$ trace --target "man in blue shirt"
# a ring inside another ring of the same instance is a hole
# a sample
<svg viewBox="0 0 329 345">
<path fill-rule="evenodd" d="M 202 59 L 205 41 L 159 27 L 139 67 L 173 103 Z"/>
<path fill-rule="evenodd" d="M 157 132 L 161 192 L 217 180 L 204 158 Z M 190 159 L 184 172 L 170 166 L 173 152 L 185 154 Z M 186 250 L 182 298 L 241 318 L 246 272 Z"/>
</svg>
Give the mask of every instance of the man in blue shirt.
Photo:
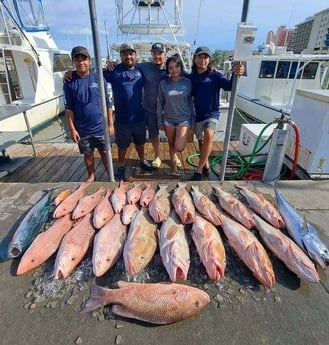
<svg viewBox="0 0 329 345">
<path fill-rule="evenodd" d="M 102 162 L 107 170 L 104 134 L 102 108 L 100 101 L 100 90 L 97 76 L 94 72 L 90 71 L 90 56 L 88 50 L 84 47 L 78 46 L 73 48 L 71 54 L 73 63 L 76 69 L 72 74 L 71 79 L 64 84 L 63 88 L 64 92 L 65 112 L 70 133 L 72 140 L 78 144 L 80 153 L 84 155 L 84 160 L 88 176 L 88 181 L 95 181 L 94 160 L 94 149 L 96 148 L 100 155 Z M 112 111 L 112 106 L 107 95 L 106 97 L 107 111 L 109 131 L 110 136 L 114 134 Z"/>
<path fill-rule="evenodd" d="M 112 86 L 115 109 L 115 119 L 114 123 L 116 138 L 116 143 L 118 147 L 118 167 L 114 175 L 117 180 L 125 180 L 125 158 L 127 150 L 130 144 L 130 139 L 132 138 L 137 152 L 139 156 L 141 168 L 147 171 L 153 171 L 152 166 L 145 160 L 144 147 L 146 140 L 146 126 L 144 112 L 142 105 L 143 78 L 141 72 L 136 68 L 137 56 L 136 51 L 131 43 L 123 43 L 120 48 L 121 63 L 117 65 L 113 71 L 105 70 L 104 75 L 105 80 Z"/>
</svg>

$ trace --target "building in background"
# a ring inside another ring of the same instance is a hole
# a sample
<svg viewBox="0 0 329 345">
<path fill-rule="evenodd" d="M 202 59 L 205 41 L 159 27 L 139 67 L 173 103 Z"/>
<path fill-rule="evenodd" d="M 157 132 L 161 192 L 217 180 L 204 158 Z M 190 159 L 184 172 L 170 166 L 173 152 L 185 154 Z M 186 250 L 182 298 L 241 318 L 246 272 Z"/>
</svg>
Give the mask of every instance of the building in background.
<svg viewBox="0 0 329 345">
<path fill-rule="evenodd" d="M 311 53 L 322 54 L 329 54 L 329 8 L 314 14 L 313 24 L 307 47 L 307 52 Z"/>
</svg>

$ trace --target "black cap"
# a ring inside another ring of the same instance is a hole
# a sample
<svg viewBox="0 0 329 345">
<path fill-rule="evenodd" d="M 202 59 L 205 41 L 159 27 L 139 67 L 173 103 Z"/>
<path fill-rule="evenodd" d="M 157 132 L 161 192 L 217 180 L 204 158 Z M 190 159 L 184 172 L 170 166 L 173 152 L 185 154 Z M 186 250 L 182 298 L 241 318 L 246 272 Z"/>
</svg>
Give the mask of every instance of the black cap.
<svg viewBox="0 0 329 345">
<path fill-rule="evenodd" d="M 77 46 L 73 48 L 71 54 L 71 56 L 72 60 L 75 56 L 79 55 L 83 55 L 89 58 L 90 58 L 90 55 L 88 49 L 82 46 Z"/>
<path fill-rule="evenodd" d="M 121 44 L 120 48 L 120 52 L 126 51 L 127 50 L 131 50 L 135 52 L 136 52 L 136 51 L 132 43 L 128 42 L 129 43 L 125 43 Z"/>
<path fill-rule="evenodd" d="M 194 55 L 206 54 L 207 55 L 210 57 L 211 57 L 211 53 L 208 47 L 204 46 L 200 46 L 202 47 L 198 47 L 195 52 Z"/>
<path fill-rule="evenodd" d="M 159 42 L 156 42 L 152 44 L 151 51 L 158 51 L 165 52 L 165 48 L 163 44 Z"/>
</svg>

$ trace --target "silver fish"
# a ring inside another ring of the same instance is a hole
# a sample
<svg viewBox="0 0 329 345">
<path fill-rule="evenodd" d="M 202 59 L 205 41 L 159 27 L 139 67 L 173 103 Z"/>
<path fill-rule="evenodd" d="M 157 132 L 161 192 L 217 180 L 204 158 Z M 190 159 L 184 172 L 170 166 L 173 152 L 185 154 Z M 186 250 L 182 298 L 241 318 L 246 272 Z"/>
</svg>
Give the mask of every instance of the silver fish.
<svg viewBox="0 0 329 345">
<path fill-rule="evenodd" d="M 284 219 L 288 231 L 290 235 L 294 240 L 309 256 L 313 260 L 317 263 L 323 268 L 329 265 L 329 251 L 326 245 L 323 243 L 314 227 L 306 221 L 304 217 L 300 214 L 297 211 L 283 196 L 275 187 L 275 192 L 278 203 L 278 207 L 281 214 Z"/>
<path fill-rule="evenodd" d="M 20 224 L 15 232 L 11 241 L 8 246 L 7 254 L 8 258 L 13 258 L 18 257 L 27 249 L 46 222 L 48 218 L 50 211 L 51 194 L 51 190 L 48 190 L 46 194 L 30 209 Z"/>
</svg>

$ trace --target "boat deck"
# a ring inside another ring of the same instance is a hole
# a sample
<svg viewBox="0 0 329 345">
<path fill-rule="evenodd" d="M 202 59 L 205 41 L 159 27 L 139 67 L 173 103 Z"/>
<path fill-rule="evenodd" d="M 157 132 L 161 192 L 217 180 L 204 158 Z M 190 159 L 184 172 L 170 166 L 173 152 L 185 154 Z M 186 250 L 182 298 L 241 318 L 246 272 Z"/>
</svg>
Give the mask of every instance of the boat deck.
<svg viewBox="0 0 329 345">
<path fill-rule="evenodd" d="M 31 183 L 54 182 L 79 182 L 87 180 L 86 170 L 84 164 L 83 157 L 78 151 L 77 145 L 73 143 L 37 143 L 36 146 L 37 157 L 31 158 L 33 152 L 31 145 L 21 144 L 14 144 L 7 149 L 6 154 L 11 158 L 0 162 L 0 182 L 22 182 Z M 177 179 L 186 180 L 190 178 L 196 168 L 187 163 L 187 157 L 198 152 L 198 146 L 196 142 L 189 142 L 184 150 L 180 155 L 183 166 L 179 177 L 170 175 L 170 164 L 168 146 L 167 142 L 160 142 L 160 154 L 163 160 L 161 168 L 155 170 L 151 173 L 141 171 L 138 162 L 138 157 L 133 145 L 129 147 L 126 157 L 126 171 L 130 181 L 137 180 L 160 180 Z M 98 155 L 96 153 L 95 167 L 96 165 L 96 181 L 108 181 L 107 175 Z M 145 146 L 146 159 L 153 160 L 153 151 L 151 143 L 147 143 Z M 214 142 L 213 149 L 213 155 L 223 152 L 223 142 Z M 117 151 L 113 143 L 112 157 L 114 170 L 117 165 Z M 218 180 L 218 176 L 211 172 L 208 177 L 209 180 Z M 229 150 L 235 150 L 237 146 L 238 142 L 231 142 Z M 19 164 L 19 160 L 24 160 L 23 164 Z"/>
</svg>

